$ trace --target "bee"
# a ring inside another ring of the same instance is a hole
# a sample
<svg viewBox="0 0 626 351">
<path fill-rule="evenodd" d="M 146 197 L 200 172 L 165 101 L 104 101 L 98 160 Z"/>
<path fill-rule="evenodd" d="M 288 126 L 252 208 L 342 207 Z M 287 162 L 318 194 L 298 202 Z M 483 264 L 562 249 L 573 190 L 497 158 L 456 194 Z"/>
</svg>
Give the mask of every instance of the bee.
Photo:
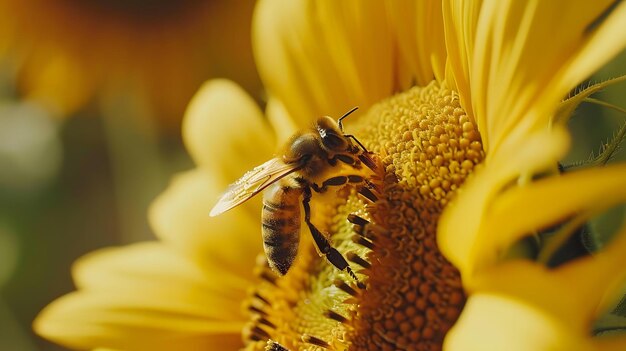
<svg viewBox="0 0 626 351">
<path fill-rule="evenodd" d="M 318 119 L 313 128 L 297 133 L 289 139 L 280 155 L 256 167 L 231 184 L 210 212 L 210 216 L 216 216 L 237 206 L 263 191 L 262 232 L 264 250 L 271 268 L 281 275 L 285 275 L 296 258 L 300 239 L 301 214 L 300 204 L 304 210 L 304 220 L 321 255 L 325 256 L 330 263 L 340 270 L 346 270 L 353 279 L 362 287 L 346 260 L 339 251 L 332 247 L 329 241 L 311 221 L 311 210 L 310 203 L 312 192 L 323 193 L 330 187 L 356 186 L 360 194 L 373 201 L 377 198 L 371 190 L 374 186 L 370 181 L 377 167 L 372 155 L 355 136 L 344 133 L 342 121 L 359 107 L 355 107 L 346 113 L 336 121 L 330 117 L 325 116 Z"/>
</svg>

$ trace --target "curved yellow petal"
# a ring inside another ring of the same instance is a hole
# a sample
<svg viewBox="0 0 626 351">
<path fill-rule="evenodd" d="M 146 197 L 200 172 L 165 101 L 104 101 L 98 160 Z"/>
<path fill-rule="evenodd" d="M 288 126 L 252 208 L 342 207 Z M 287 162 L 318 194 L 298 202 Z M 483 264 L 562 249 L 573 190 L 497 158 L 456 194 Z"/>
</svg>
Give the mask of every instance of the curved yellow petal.
<svg viewBox="0 0 626 351">
<path fill-rule="evenodd" d="M 446 58 L 446 51 L 444 35 L 444 29 L 441 2 L 427 0 L 423 1 L 404 0 L 400 1 L 386 1 L 390 19 L 389 21 L 396 37 L 400 59 L 407 67 L 410 73 L 409 77 L 413 78 L 409 83 L 424 86 L 431 82 L 436 77 L 440 82 L 444 78 Z M 397 79 L 401 81 L 407 79 L 402 75 Z M 407 89 L 410 86 L 402 86 Z"/>
<path fill-rule="evenodd" d="M 468 300 L 460 317 L 455 325 L 448 333 L 444 342 L 444 350 L 449 351 L 535 351 L 539 350 L 564 351 L 590 351 L 595 350 L 592 343 L 571 330 L 562 324 L 562 320 L 513 297 L 501 296 L 487 293 L 473 294 Z"/>
<path fill-rule="evenodd" d="M 240 177 L 248 170 L 272 157 L 275 146 L 275 140 L 270 127 L 265 121 L 262 113 L 252 98 L 247 95 L 239 86 L 228 80 L 219 79 L 209 81 L 202 86 L 191 101 L 186 112 L 182 127 L 185 145 L 196 163 L 201 167 L 210 171 L 220 186 L 225 187 Z"/>
<path fill-rule="evenodd" d="M 299 128 L 306 127 L 313 120 L 321 115 L 340 116 L 355 105 L 364 109 L 383 98 L 392 94 L 394 90 L 394 55 L 392 34 L 385 13 L 385 4 L 380 1 L 363 2 L 356 0 L 337 1 L 327 0 L 282 1 L 278 0 L 262 0 L 257 5 L 253 21 L 253 47 L 260 75 L 271 95 L 283 102 L 289 114 L 294 117 Z"/>
<path fill-rule="evenodd" d="M 477 255 L 477 259 L 484 261 L 494 260 L 496 254 L 505 250 L 513 243 L 521 238 L 543 228 L 553 226 L 581 212 L 592 209 L 606 209 L 619 203 L 626 202 L 626 163 L 602 168 L 596 168 L 566 173 L 558 177 L 551 177 L 533 182 L 527 185 L 512 188 L 497 197 L 486 215 L 487 220 L 483 228 L 485 238 L 490 238 L 481 244 L 482 250 Z"/>
<path fill-rule="evenodd" d="M 275 98 L 269 98 L 266 108 L 266 114 L 269 121 L 273 128 L 276 132 L 279 146 L 281 145 L 289 140 L 292 135 L 297 132 L 298 128 L 294 120 L 288 113 L 283 103 Z"/>
<path fill-rule="evenodd" d="M 518 300 L 526 305 L 562 320 L 560 324 L 579 333 L 586 333 L 587 324 L 591 318 L 590 313 L 583 313 L 578 306 L 584 304 L 595 306 L 596 301 L 584 300 L 585 296 L 577 291 L 570 291 L 574 282 L 566 280 L 554 270 L 550 270 L 542 265 L 531 261 L 521 260 L 504 262 L 484 270 L 472 281 L 472 285 L 468 287 L 471 294 L 476 295 L 487 293 Z M 588 283 L 585 276 L 577 277 L 584 284 Z"/>
<path fill-rule="evenodd" d="M 625 49 L 626 45 L 626 3 L 619 1 L 610 1 L 610 5 L 606 7 L 604 11 L 589 24 L 585 28 L 583 38 L 579 45 L 576 52 L 561 70 L 555 81 L 556 88 L 560 91 L 567 91 L 588 77 L 607 63 Z M 587 11 L 589 6 L 595 14 L 597 2 L 588 2 L 580 1 L 585 8 L 581 7 L 579 12 Z"/>
<path fill-rule="evenodd" d="M 583 306 L 577 306 L 580 314 L 599 316 L 616 303 L 618 299 L 622 298 L 623 288 L 626 281 L 626 241 L 626 225 L 623 225 L 620 231 L 609 245 L 598 253 L 563 266 L 558 269 L 558 273 L 561 279 L 569 284 L 569 293 L 575 291 L 574 295 L 580 296 L 579 300 L 594 302 Z"/>
<path fill-rule="evenodd" d="M 461 104 L 469 117 L 474 118 L 474 112 L 472 106 L 472 91 L 470 87 L 471 77 L 471 66 L 474 49 L 474 42 L 477 23 L 482 1 L 447 0 L 449 1 L 443 1 L 443 17 L 445 36 L 445 43 L 448 56 L 446 64 L 446 80 L 451 88 L 459 93 Z"/>
<path fill-rule="evenodd" d="M 605 249 L 594 255 L 585 257 L 552 269 L 531 261 L 509 261 L 483 270 L 472 283 L 470 290 L 474 292 L 470 297 L 458 322 L 448 335 L 446 343 L 450 350 L 460 349 L 458 345 L 480 345 L 482 350 L 510 350 L 578 350 L 574 346 L 586 350 L 618 350 L 617 346 L 626 345 L 626 338 L 622 337 L 608 341 L 604 339 L 592 340 L 590 327 L 593 320 L 618 298 L 626 278 L 626 272 L 623 268 L 626 264 L 626 227 L 624 227 L 613 242 Z M 489 332 L 490 338 L 480 333 Z M 462 350 L 474 349 L 470 346 Z"/>
<path fill-rule="evenodd" d="M 168 188 L 151 205 L 148 216 L 153 229 L 159 238 L 183 250 L 209 271 L 218 271 L 229 272 L 248 281 L 252 278 L 252 269 L 255 265 L 255 257 L 262 252 L 261 243 L 260 213 L 261 205 L 258 197 L 228 212 L 216 217 L 209 217 L 209 212 L 224 189 L 217 186 L 211 175 L 201 168 L 181 174 L 175 177 Z"/>
<path fill-rule="evenodd" d="M 493 259 L 497 252 L 490 252 L 489 258 L 483 258 L 478 255 L 484 253 L 492 240 L 499 240 L 491 236 L 496 235 L 483 229 L 491 219 L 491 207 L 494 200 L 502 189 L 513 182 L 522 174 L 535 174 L 539 171 L 557 163 L 567 150 L 569 143 L 569 137 L 566 131 L 558 128 L 552 130 L 544 130 L 516 140 L 512 140 L 510 144 L 506 144 L 467 181 L 459 192 L 458 197 L 446 207 L 440 219 L 438 228 L 437 241 L 442 252 L 461 272 L 464 282 L 469 282 L 478 267 Z"/>
<path fill-rule="evenodd" d="M 183 255 L 160 243 L 142 243 L 120 248 L 105 249 L 91 254 L 76 264 L 75 276 L 79 290 L 55 301 L 44 309 L 34 322 L 34 329 L 38 334 L 69 347 L 82 349 L 100 347 L 124 350 L 171 350 L 175 349 L 194 350 L 216 349 L 220 346 L 241 347 L 240 332 L 245 320 L 239 305 L 246 292 L 234 289 L 227 280 L 217 275 L 208 278 L 201 269 Z"/>
<path fill-rule="evenodd" d="M 521 123 L 526 123 L 525 131 L 548 126 L 558 104 L 579 82 L 607 62 L 626 46 L 626 4 L 619 4 L 613 7 L 613 0 L 592 1 L 578 0 L 573 2 L 545 1 L 484 0 L 478 14 L 475 2 L 459 0 L 447 3 L 444 9 L 449 55 L 450 71 L 462 96 L 471 91 L 471 112 L 476 119 L 488 157 L 493 149 L 499 147 Z M 460 62 L 455 62 L 454 57 L 461 58 Z"/>
<path fill-rule="evenodd" d="M 250 283 L 227 270 L 220 272 L 205 270 L 189 257 L 161 243 L 149 242 L 117 248 L 102 249 L 85 255 L 73 264 L 73 278 L 78 290 L 90 290 L 106 293 L 131 295 L 138 288 L 146 290 L 154 289 L 155 293 L 150 298 L 167 300 L 176 294 L 184 296 L 183 286 L 190 291 L 187 298 L 179 298 L 170 302 L 172 308 L 176 307 L 177 311 L 191 313 L 209 297 L 216 305 L 216 309 L 202 312 L 214 319 L 227 320 L 236 320 L 241 317 L 240 312 L 239 299 L 245 297 Z M 174 286 L 166 290 L 162 281 L 167 281 Z"/>
</svg>

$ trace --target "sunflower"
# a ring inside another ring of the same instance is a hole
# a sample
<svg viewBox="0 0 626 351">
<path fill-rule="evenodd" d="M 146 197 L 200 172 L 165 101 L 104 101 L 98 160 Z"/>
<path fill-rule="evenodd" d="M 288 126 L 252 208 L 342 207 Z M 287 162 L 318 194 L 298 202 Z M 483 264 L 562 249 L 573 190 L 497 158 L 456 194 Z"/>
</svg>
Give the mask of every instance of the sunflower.
<svg viewBox="0 0 626 351">
<path fill-rule="evenodd" d="M 247 84 L 247 88 L 256 89 L 248 31 L 253 2 L 247 0 L 225 3 L 194 0 L 180 1 L 115 1 L 31 0 L 26 1 L 2 0 L 0 4 L 0 54 L 14 61 L 19 68 L 18 85 L 26 97 L 39 99 L 63 115 L 71 114 L 91 100 L 97 91 L 127 89 L 146 101 L 158 112 L 156 116 L 171 124 L 178 122 L 189 99 L 205 79 L 212 76 L 227 74 Z M 221 37 L 221 28 L 228 28 L 230 35 L 239 38 L 234 41 L 217 40 Z"/>
<path fill-rule="evenodd" d="M 519 241 L 552 228 L 566 228 L 626 199 L 624 164 L 560 173 L 557 164 L 568 149 L 570 138 L 565 125 L 576 105 L 600 86 L 579 90 L 576 86 L 626 47 L 626 4 L 606 2 L 506 1 L 383 2 L 263 0 L 257 5 L 252 32 L 257 64 L 269 96 L 265 117 L 242 90 L 228 81 L 209 81 L 190 103 L 182 131 L 187 148 L 199 167 L 178 177 L 151 207 L 150 220 L 161 242 L 150 245 L 166 248 L 206 276 L 201 282 L 168 263 L 164 271 L 143 261 L 151 256 L 128 247 L 92 254 L 90 264 L 79 260 L 75 276 L 79 290 L 49 305 L 34 323 L 37 333 L 66 345 L 80 348 L 169 349 L 163 342 L 184 338 L 187 342 L 176 349 L 206 349 L 224 339 L 223 348 L 230 347 L 239 335 L 246 350 L 503 350 L 617 350 L 626 346 L 626 339 L 592 339 L 591 323 L 615 300 L 624 277 L 626 238 L 622 232 L 602 251 L 552 268 L 531 257 L 513 259 L 508 254 Z M 220 217 L 208 220 L 206 213 L 225 186 L 246 171 L 271 157 L 275 145 L 322 114 L 338 116 L 355 105 L 366 112 L 346 120 L 346 128 L 381 159 L 373 201 L 367 201 L 348 188 L 312 202 L 314 223 L 330 235 L 333 245 L 344 254 L 367 289 L 360 289 L 349 275 L 319 258 L 311 238 L 303 234 L 298 256 L 286 276 L 274 275 L 260 252 L 258 200 L 247 203 Z M 166 296 L 170 289 L 190 294 Z M 120 285 L 123 276 L 134 276 Z"/>
</svg>

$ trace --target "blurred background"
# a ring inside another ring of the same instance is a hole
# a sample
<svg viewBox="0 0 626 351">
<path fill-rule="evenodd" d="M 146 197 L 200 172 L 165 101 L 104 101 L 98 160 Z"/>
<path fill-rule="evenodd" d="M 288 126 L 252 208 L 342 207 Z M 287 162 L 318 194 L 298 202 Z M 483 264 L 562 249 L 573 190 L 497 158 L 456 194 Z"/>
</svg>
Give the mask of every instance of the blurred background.
<svg viewBox="0 0 626 351">
<path fill-rule="evenodd" d="M 166 186 L 172 174 L 193 167 L 190 159 L 182 146 L 180 124 L 187 103 L 201 84 L 209 78 L 225 77 L 236 81 L 254 96 L 260 96 L 261 88 L 252 58 L 250 36 L 253 0 L 212 1 L 198 0 L 161 1 L 157 0 L 0 0 L 0 350 L 63 350 L 33 335 L 30 325 L 39 310 L 54 299 L 73 290 L 69 268 L 75 259 L 95 249 L 153 238 L 146 217 L 147 206 Z"/>
<path fill-rule="evenodd" d="M 253 0 L 215 1 L 191 0 L 168 1 L 148 0 L 0 0 L 0 350 L 62 350 L 32 334 L 30 325 L 37 312 L 55 298 L 73 290 L 69 269 L 76 258 L 101 247 L 124 244 L 153 238 L 146 219 L 146 210 L 152 199 L 164 190 L 172 174 L 193 166 L 181 143 L 180 124 L 186 104 L 203 81 L 210 78 L 225 77 L 236 81 L 255 97 L 263 96 L 251 54 L 250 31 Z M 626 119 L 625 115 L 612 109 L 584 103 L 572 121 L 576 142 L 567 162 L 585 160 L 618 130 Z M 598 98 L 626 108 L 626 83 L 609 87 Z M 626 55 L 622 55 L 590 81 L 599 81 L 626 73 Z M 615 217 L 623 219 L 623 209 Z M 624 151 L 617 156 L 624 160 Z"/>
</svg>

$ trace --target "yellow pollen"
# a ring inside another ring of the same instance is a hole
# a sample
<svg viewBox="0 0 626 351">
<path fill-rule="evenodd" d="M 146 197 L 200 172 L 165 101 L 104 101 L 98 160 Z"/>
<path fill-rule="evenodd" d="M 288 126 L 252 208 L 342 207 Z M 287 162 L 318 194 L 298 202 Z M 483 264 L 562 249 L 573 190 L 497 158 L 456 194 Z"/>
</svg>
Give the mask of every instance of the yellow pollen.
<svg viewBox="0 0 626 351">
<path fill-rule="evenodd" d="M 474 124 L 461 107 L 457 95 L 435 81 L 424 87 L 416 87 L 378 103 L 357 121 L 349 124 L 350 131 L 381 159 L 380 179 L 375 179 L 377 201 L 372 202 L 357 195 L 354 189 L 346 188 L 312 199 L 313 222 L 329 236 L 333 245 L 347 258 L 358 278 L 366 284 L 367 289 L 359 289 L 349 274 L 338 270 L 317 253 L 304 227 L 298 256 L 288 274 L 277 278 L 263 262 L 258 267 L 260 282 L 254 289 L 246 306 L 253 316 L 243 335 L 247 350 L 439 350 L 446 332 L 456 320 L 465 302 L 465 297 L 457 270 L 442 257 L 436 245 L 436 226 L 441 212 L 473 169 L 484 157 L 479 134 Z"/>
</svg>

